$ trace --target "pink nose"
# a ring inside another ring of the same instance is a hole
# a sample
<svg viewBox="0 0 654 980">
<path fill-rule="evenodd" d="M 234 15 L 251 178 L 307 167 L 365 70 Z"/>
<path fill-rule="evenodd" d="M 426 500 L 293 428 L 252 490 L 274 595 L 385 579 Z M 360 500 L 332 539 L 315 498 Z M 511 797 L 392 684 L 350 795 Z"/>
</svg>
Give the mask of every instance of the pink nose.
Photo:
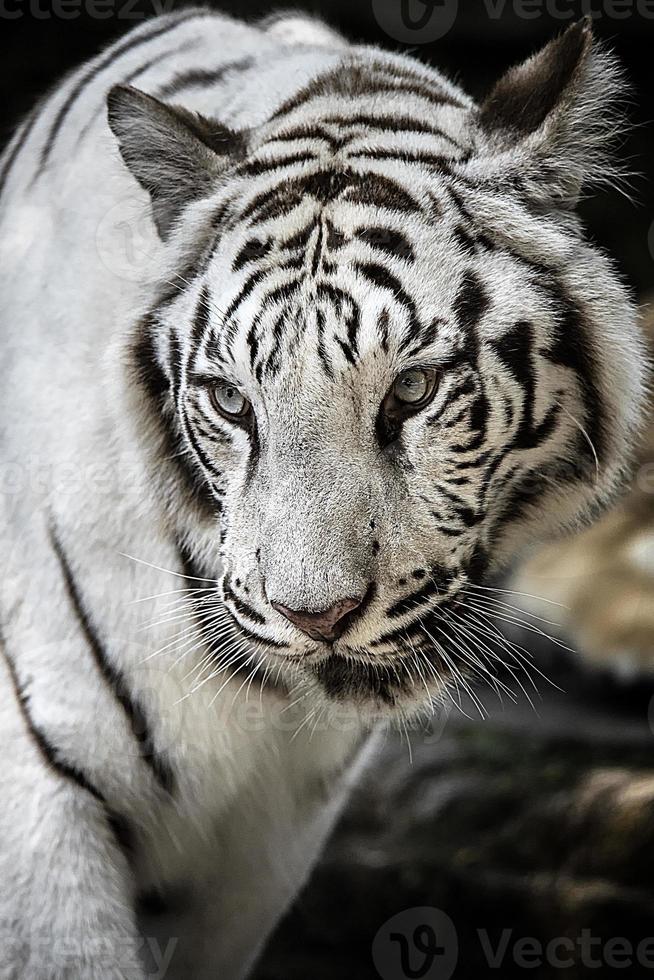
<svg viewBox="0 0 654 980">
<path fill-rule="evenodd" d="M 347 627 L 350 614 L 356 610 L 362 603 L 362 598 L 347 598 L 337 602 L 329 608 L 316 612 L 312 612 L 305 610 L 295 610 L 276 602 L 271 602 L 272 607 L 297 627 L 313 639 L 322 639 L 331 641 L 339 637 Z"/>
</svg>

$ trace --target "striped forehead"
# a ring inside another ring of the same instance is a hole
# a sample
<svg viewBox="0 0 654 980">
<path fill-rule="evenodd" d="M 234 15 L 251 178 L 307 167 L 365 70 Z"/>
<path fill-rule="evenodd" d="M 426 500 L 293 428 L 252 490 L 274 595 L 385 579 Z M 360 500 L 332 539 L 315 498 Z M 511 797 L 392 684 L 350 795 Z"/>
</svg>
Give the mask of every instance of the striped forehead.
<svg viewBox="0 0 654 980">
<path fill-rule="evenodd" d="M 378 302 L 363 303 L 354 290 L 325 283 L 261 304 L 255 292 L 243 303 L 238 316 L 227 322 L 217 311 L 208 288 L 202 290 L 197 301 L 191 347 L 194 351 L 195 370 L 236 372 L 240 377 L 253 377 L 261 383 L 292 374 L 320 376 L 333 381 L 350 368 L 365 366 L 379 351 L 389 354 L 396 345 L 393 336 L 400 318 L 394 319 L 389 309 Z"/>
<path fill-rule="evenodd" d="M 512 275 L 506 267 L 518 264 L 481 235 L 465 204 L 465 194 L 451 173 L 452 145 L 436 125 L 404 115 L 398 124 L 411 136 L 430 139 L 431 155 L 390 133 L 378 103 L 375 114 L 345 114 L 350 127 L 320 113 L 310 121 L 294 117 L 307 106 L 301 100 L 236 171 L 232 194 L 219 208 L 222 228 L 206 272 L 200 306 L 212 306 L 212 316 L 196 312 L 194 336 L 202 335 L 204 352 L 217 367 L 245 369 L 259 380 L 303 366 L 317 367 L 330 378 L 361 361 L 365 352 L 376 351 L 394 358 L 417 355 L 429 348 L 432 355 L 449 361 L 457 349 L 469 347 L 471 324 L 490 308 L 494 288 L 487 268 L 497 261 L 505 263 L 500 278 L 509 292 Z M 359 126 L 367 127 L 366 143 L 356 140 Z"/>
<path fill-rule="evenodd" d="M 463 359 L 474 362 L 479 345 L 510 331 L 519 320 L 541 321 L 547 310 L 539 290 L 533 288 L 534 271 L 504 252 L 490 253 L 482 258 L 461 254 L 453 264 L 439 258 L 441 278 L 433 276 L 426 291 L 413 292 L 410 265 L 405 271 L 389 269 L 385 264 L 359 260 L 343 268 L 331 279 L 305 275 L 297 281 L 269 282 L 265 274 L 231 312 L 216 300 L 208 278 L 198 295 L 191 333 L 191 346 L 196 370 L 228 374 L 243 379 L 253 377 L 260 383 L 307 372 L 334 381 L 352 370 L 372 367 L 380 376 L 423 360 L 447 363 Z"/>
</svg>

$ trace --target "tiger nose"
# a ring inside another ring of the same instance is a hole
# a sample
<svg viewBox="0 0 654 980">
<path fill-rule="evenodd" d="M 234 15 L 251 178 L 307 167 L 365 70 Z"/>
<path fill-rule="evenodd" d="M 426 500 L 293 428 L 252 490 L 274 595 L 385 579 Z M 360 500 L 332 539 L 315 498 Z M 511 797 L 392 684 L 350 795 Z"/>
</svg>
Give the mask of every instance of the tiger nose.
<svg viewBox="0 0 654 980">
<path fill-rule="evenodd" d="M 271 602 L 272 607 L 293 624 L 313 639 L 322 639 L 328 641 L 336 640 L 344 631 L 351 620 L 351 614 L 360 607 L 363 601 L 363 597 L 342 599 L 326 609 L 315 612 L 292 609 L 278 602 Z"/>
</svg>

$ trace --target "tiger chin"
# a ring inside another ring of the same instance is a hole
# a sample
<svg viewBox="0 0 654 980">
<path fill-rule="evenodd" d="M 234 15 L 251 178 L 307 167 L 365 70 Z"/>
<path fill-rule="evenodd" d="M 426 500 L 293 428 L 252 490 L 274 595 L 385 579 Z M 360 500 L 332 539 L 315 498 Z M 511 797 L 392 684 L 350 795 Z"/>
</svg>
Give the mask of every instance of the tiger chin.
<svg viewBox="0 0 654 980">
<path fill-rule="evenodd" d="M 0 793 L 0 976 L 5 980 L 143 980 L 147 976 L 242 979 L 308 875 L 374 743 L 375 722 L 431 711 L 459 683 L 491 678 L 506 652 L 485 617 L 484 581 L 527 546 L 591 519 L 623 485 L 643 412 L 645 360 L 633 306 L 609 259 L 587 241 L 575 208 L 582 193 L 616 175 L 609 156 L 623 85 L 615 60 L 580 22 L 502 78 L 479 106 L 438 72 L 408 57 L 350 43 L 320 22 L 289 14 L 251 25 L 196 8 L 143 23 L 56 87 L 18 128 L 0 163 L 3 436 L 0 730 L 4 749 Z"/>
</svg>

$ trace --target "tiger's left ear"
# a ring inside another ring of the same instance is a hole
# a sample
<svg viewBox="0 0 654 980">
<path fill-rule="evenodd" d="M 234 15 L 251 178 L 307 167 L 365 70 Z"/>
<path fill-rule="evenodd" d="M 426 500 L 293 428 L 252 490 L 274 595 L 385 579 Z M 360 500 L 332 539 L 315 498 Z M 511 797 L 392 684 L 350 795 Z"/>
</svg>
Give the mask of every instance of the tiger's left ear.
<svg viewBox="0 0 654 980">
<path fill-rule="evenodd" d="M 471 160 L 472 168 L 496 173 L 498 180 L 518 178 L 530 195 L 547 207 L 571 208 L 575 206 L 584 185 L 608 179 L 615 175 L 610 152 L 622 116 L 619 100 L 624 88 L 617 60 L 601 48 L 594 39 L 590 19 L 576 23 L 525 62 L 511 69 L 502 77 L 482 104 L 478 114 L 478 155 Z"/>
<path fill-rule="evenodd" d="M 136 179 L 150 194 L 154 220 L 161 237 L 166 238 L 185 207 L 193 201 L 210 196 L 218 187 L 221 179 L 231 166 L 243 158 L 247 151 L 246 136 L 241 133 L 235 133 L 219 123 L 180 107 L 170 106 L 131 86 L 116 86 L 110 90 L 107 99 L 109 125 L 118 141 L 120 152 L 126 165 Z"/>
</svg>

